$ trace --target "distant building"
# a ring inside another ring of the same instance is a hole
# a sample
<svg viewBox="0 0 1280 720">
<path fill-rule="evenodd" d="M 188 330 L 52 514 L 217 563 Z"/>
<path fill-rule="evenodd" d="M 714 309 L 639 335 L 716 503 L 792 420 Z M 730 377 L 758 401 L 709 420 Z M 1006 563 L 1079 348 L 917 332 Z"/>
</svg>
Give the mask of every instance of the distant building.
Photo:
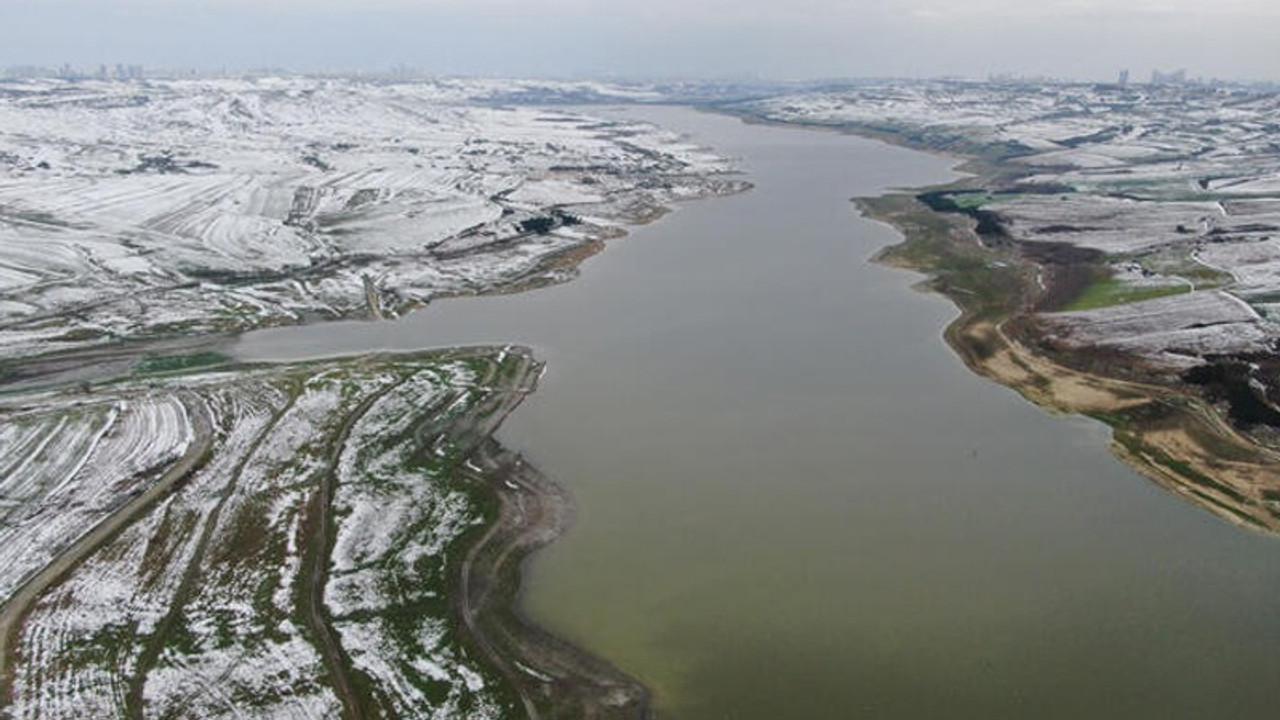
<svg viewBox="0 0 1280 720">
<path fill-rule="evenodd" d="M 1118 85 L 1122 87 L 1126 87 L 1129 83 L 1130 73 L 1128 69 L 1124 69 L 1120 71 L 1118 78 Z"/>
<path fill-rule="evenodd" d="M 1171 72 L 1163 72 L 1159 70 L 1152 70 L 1151 84 L 1156 85 L 1183 85 L 1187 83 L 1185 69 L 1181 69 Z"/>
</svg>

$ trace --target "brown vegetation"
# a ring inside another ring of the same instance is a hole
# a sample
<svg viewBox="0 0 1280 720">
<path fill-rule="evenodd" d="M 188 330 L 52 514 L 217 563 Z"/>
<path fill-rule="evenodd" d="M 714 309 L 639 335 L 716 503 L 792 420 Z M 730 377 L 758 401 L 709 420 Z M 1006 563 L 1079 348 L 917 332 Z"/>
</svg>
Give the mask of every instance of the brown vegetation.
<svg viewBox="0 0 1280 720">
<path fill-rule="evenodd" d="M 905 236 L 905 242 L 882 253 L 882 261 L 928 273 L 926 287 L 943 293 L 961 308 L 961 315 L 946 329 L 945 338 L 973 371 L 1018 391 L 1027 399 L 1054 412 L 1085 414 L 1113 427 L 1113 451 L 1153 481 L 1232 522 L 1271 533 L 1280 533 L 1280 453 L 1230 423 L 1201 386 L 1190 384 L 1120 352 L 1103 348 L 1066 350 L 1046 341 L 1035 315 L 1037 310 L 1067 302 L 1080 290 L 1088 259 L 1058 256 L 1053 252 L 1025 253 L 1016 247 L 988 248 L 960 216 L 940 214 L 904 195 L 858 201 L 870 217 L 895 225 Z"/>
</svg>

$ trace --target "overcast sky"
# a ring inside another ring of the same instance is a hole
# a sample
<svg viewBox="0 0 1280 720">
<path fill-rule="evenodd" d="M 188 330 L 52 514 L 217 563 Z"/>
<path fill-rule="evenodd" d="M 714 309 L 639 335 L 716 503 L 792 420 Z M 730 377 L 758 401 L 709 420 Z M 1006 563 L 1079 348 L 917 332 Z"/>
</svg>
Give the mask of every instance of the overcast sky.
<svg viewBox="0 0 1280 720">
<path fill-rule="evenodd" d="M 520 76 L 759 77 L 774 79 L 838 77 L 1022 74 L 1088 79 L 1112 79 L 1121 68 L 1130 68 L 1136 80 L 1156 69 L 1186 68 L 1191 76 L 1280 80 L 1280 1 L 1267 0 L 0 0 L 0 66 L 119 63 L 206 69 L 276 67 L 304 70 L 382 70 L 402 63 L 435 73 Z"/>
</svg>

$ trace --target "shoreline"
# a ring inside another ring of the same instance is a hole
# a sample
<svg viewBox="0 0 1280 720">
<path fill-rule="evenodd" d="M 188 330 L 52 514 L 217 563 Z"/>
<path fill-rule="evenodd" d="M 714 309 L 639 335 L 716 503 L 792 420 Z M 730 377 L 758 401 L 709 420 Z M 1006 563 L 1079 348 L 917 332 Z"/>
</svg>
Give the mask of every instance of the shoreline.
<svg viewBox="0 0 1280 720">
<path fill-rule="evenodd" d="M 607 720 L 652 720 L 651 692 L 642 684 L 603 659 L 539 626 L 525 615 L 520 603 L 527 559 L 565 534 L 572 524 L 575 507 L 570 493 L 526 462 L 520 454 L 504 447 L 495 437 L 504 420 L 537 388 L 545 367 L 527 348 L 511 348 L 519 358 L 519 367 L 488 406 L 481 406 L 469 415 L 449 422 L 445 433 L 463 449 L 455 470 L 486 506 L 496 505 L 487 521 L 458 540 L 448 571 L 450 616 L 469 647 L 483 657 L 482 663 L 506 680 L 505 692 L 513 692 L 528 719 L 579 717 Z M 424 428 L 437 421 L 426 417 Z"/>
<path fill-rule="evenodd" d="M 901 244 L 883 248 L 874 260 L 880 263 L 909 269 L 927 276 L 919 285 L 946 297 L 961 310 L 943 333 L 944 340 L 972 371 L 1014 390 L 1033 403 L 1054 412 L 1083 414 L 1107 423 L 1113 431 L 1112 451 L 1153 481 L 1239 525 L 1280 534 L 1280 515 L 1268 508 L 1267 489 L 1280 487 L 1279 455 L 1251 441 L 1229 426 L 1211 406 L 1179 388 L 1116 378 L 1075 369 L 1037 347 L 1019 312 L 1028 287 L 1012 287 L 995 302 L 938 273 L 958 267 L 989 275 L 979 283 L 1012 278 L 1028 281 L 1027 267 L 993 265 L 999 250 L 949 259 L 932 247 L 939 242 L 958 245 L 974 239 L 966 219 L 941 216 L 901 191 L 856 201 L 866 217 L 892 226 L 904 238 Z M 543 366 L 528 354 L 511 387 L 502 388 L 495 410 L 448 428 L 466 449 L 457 470 L 495 510 L 494 515 L 451 547 L 449 607 L 456 627 L 490 670 L 504 679 L 503 694 L 513 693 L 528 717 L 653 718 L 652 694 L 644 685 L 603 660 L 536 625 L 523 612 L 520 604 L 526 560 L 568 530 L 574 516 L 570 494 L 493 438 L 497 429 L 528 393 L 534 392 Z M 793 129 L 819 129 L 861 135 L 844 129 L 763 121 Z M 432 349 L 432 352 L 479 351 L 481 347 Z M 561 258 L 574 267 L 587 256 Z M 434 416 L 426 416 L 422 428 L 433 428 Z M 905 141 L 898 145 L 921 151 Z"/>
<path fill-rule="evenodd" d="M 1104 349 L 1090 348 L 1066 353 L 1042 346 L 1034 305 L 1044 266 L 1007 249 L 995 249 L 982 245 L 969 217 L 937 213 L 914 197 L 923 188 L 852 200 L 866 218 L 889 225 L 904 239 L 879 251 L 871 261 L 925 275 L 915 287 L 945 296 L 960 312 L 943 332 L 943 339 L 972 372 L 1011 389 L 1048 412 L 1084 415 L 1106 424 L 1113 431 L 1109 451 L 1149 480 L 1233 524 L 1280 538 L 1280 452 L 1244 434 L 1191 387 L 1164 379 L 1134 363 L 1127 378 L 1095 371 L 1093 365 L 1116 365 Z M 1001 171 L 995 164 L 963 181 L 981 186 Z M 975 156 L 962 165 L 972 170 L 989 163 Z M 897 144 L 914 150 L 933 152 L 899 138 Z M 878 140 L 886 139 L 850 128 L 846 132 Z"/>
<path fill-rule="evenodd" d="M 497 515 L 456 565 L 452 577 L 457 589 L 449 602 L 460 627 L 491 668 L 502 675 L 529 719 L 576 717 L 624 720 L 649 720 L 654 717 L 649 689 L 601 658 L 539 626 L 525 615 L 520 602 L 526 562 L 534 553 L 558 539 L 570 526 L 575 508 L 567 490 L 548 479 L 516 453 L 506 449 L 490 436 L 478 446 L 468 462 L 475 464 L 478 479 L 498 502 Z"/>
<path fill-rule="evenodd" d="M 1050 412 L 1085 415 L 1107 425 L 1113 432 L 1109 450 L 1127 465 L 1161 487 L 1235 525 L 1280 538 L 1280 449 L 1249 435 L 1236 426 L 1194 387 L 1147 369 L 1142 362 L 1098 347 L 1069 350 L 1044 347 L 1036 315 L 1037 295 L 1046 291 L 1043 272 L 1053 266 L 1021 255 L 1017 246 L 1000 248 L 984 245 L 976 231 L 976 222 L 968 216 L 938 212 L 921 202 L 916 195 L 929 191 L 999 185 L 1026 174 L 1006 165 L 997 147 L 938 147 L 908 138 L 892 128 L 874 128 L 856 124 L 789 122 L 763 117 L 751 111 L 728 107 L 716 109 L 744 122 L 846 134 L 955 160 L 956 180 L 929 187 L 897 189 L 875 197 L 851 198 L 864 217 L 891 227 L 903 240 L 880 249 L 870 261 L 923 274 L 915 288 L 945 296 L 959 312 L 943 331 L 943 340 L 971 371 L 1019 393 L 1030 402 Z M 1130 361 L 1124 377 L 1097 371 L 1099 365 L 1113 370 L 1124 365 L 1115 360 Z"/>
<path fill-rule="evenodd" d="M 505 679 L 499 695 L 515 695 L 529 718 L 574 716 L 646 720 L 653 717 L 650 690 L 604 660 L 538 626 L 525 615 L 520 604 L 526 558 L 567 531 L 574 508 L 568 493 L 500 445 L 493 435 L 503 420 L 535 388 L 543 367 L 527 349 L 516 349 L 523 365 L 514 378 L 503 378 L 490 412 L 439 426 L 440 419 L 432 415 L 422 417 L 423 431 L 442 430 L 464 447 L 456 477 L 471 486 L 480 505 L 496 504 L 498 514 L 480 527 L 481 536 L 465 535 L 449 548 L 449 623 L 465 645 L 477 651 L 486 670 Z M 152 359 L 181 360 L 207 354 L 219 358 L 202 369 L 224 371 L 279 363 L 268 361 L 246 362 L 235 357 L 228 332 L 209 335 L 114 338 L 104 343 L 72 348 L 46 348 L 44 353 L 0 359 L 0 396 L 70 391 L 75 386 L 87 393 L 130 377 Z M 627 237 L 630 227 L 658 221 L 684 202 L 741 193 L 753 187 L 739 174 L 701 178 L 700 193 L 645 206 L 645 213 L 619 218 L 625 225 L 592 226 L 592 232 L 564 250 L 546 254 L 520 277 L 462 293 L 443 293 L 436 297 L 509 294 L 574 279 L 582 262 L 604 249 L 610 241 Z M 308 512 L 315 536 L 306 556 L 308 622 L 345 713 L 363 718 L 376 702 L 346 676 L 355 669 L 337 637 L 323 599 L 333 542 L 330 512 L 333 477 L 327 477 Z M 0 681 L 6 681 L 14 669 L 6 664 L 31 606 L 45 590 L 69 576 L 111 536 L 170 493 L 172 482 L 161 482 L 146 491 L 142 508 L 135 502 L 101 523 L 44 569 L 5 605 L 4 647 L 0 648 Z M 381 320 L 387 304 L 365 279 L 365 304 L 350 316 Z M 495 351 L 489 346 L 446 346 L 392 354 L 444 356 Z M 284 363 L 306 365 L 331 361 L 347 363 L 388 354 L 377 351 Z M 172 472 L 179 479 L 189 473 L 185 461 Z M 341 438 L 332 451 L 338 453 L 345 444 Z M 211 451 L 200 444 L 201 459 Z"/>
<path fill-rule="evenodd" d="M 409 441 L 408 469 L 432 462 L 442 447 L 450 447 L 449 484 L 470 495 L 484 520 L 443 547 L 441 584 L 446 596 L 443 616 L 469 664 L 501 683 L 489 687 L 504 704 L 514 696 L 529 718 L 584 716 L 597 718 L 650 719 L 650 695 L 643 686 L 608 663 L 537 626 L 524 615 L 519 603 L 526 557 L 557 538 L 569 527 L 574 507 L 568 494 L 493 438 L 500 424 L 535 390 L 545 366 L 522 346 L 476 345 L 409 353 L 372 353 L 336 361 L 235 364 L 218 370 L 267 372 L 271 377 L 323 372 L 327 367 L 380 367 L 384 363 L 420 363 L 421 367 L 471 358 L 487 363 L 470 390 L 458 387 L 448 398 L 466 397 L 455 393 L 477 392 L 481 394 L 461 415 L 442 411 L 454 406 L 454 401 L 419 409 Z M 364 668 L 355 662 L 328 603 L 337 532 L 334 513 L 341 455 L 350 449 L 354 428 L 396 384 L 375 390 L 344 414 L 325 444 L 321 482 L 305 502 L 307 516 L 300 526 L 307 548 L 297 574 L 297 591 L 305 602 L 298 607 L 346 717 L 382 717 L 387 699 L 369 687 Z M 218 450 L 214 428 L 222 421 L 201 412 L 194 415 L 196 441 L 165 470 L 159 481 L 96 523 L 26 580 L 0 609 L 0 716 L 14 705 L 13 679 L 22 670 L 27 649 L 20 643 L 31 609 L 141 519 L 177 494 L 192 473 L 208 464 Z M 197 549 L 195 561 L 201 569 L 183 568 L 178 596 L 190 591 L 191 572 L 206 572 L 199 558 L 209 554 Z M 130 687 L 129 717 L 143 710 L 143 697 L 140 684 Z M 151 654 L 130 683 L 144 682 L 158 656 Z M 154 382 L 181 383 L 185 372 L 159 374 Z M 150 653 L 150 639 L 137 652 Z M 192 398 L 190 406 L 200 409 L 204 403 Z"/>
<path fill-rule="evenodd" d="M 736 171 L 732 179 L 710 183 L 701 194 L 647 206 L 648 214 L 642 217 L 616 218 L 617 225 L 594 226 L 593 231 L 568 247 L 544 254 L 525 274 L 464 291 L 439 292 L 426 301 L 413 301 L 398 307 L 372 301 L 380 298 L 376 288 L 365 288 L 367 302 L 347 313 L 277 322 L 242 329 L 192 334 L 173 333 L 115 337 L 99 343 L 69 347 L 53 347 L 32 355 L 0 356 L 0 396 L 52 390 L 71 385 L 107 383 L 125 376 L 150 358 L 181 357 L 212 353 L 225 357 L 225 364 L 234 365 L 245 362 L 234 353 L 236 339 L 247 334 L 285 328 L 348 322 L 390 322 L 427 309 L 437 300 L 512 295 L 572 281 L 586 261 L 606 250 L 610 243 L 627 240 L 633 228 L 659 221 L 685 203 L 722 198 L 750 191 L 754 186 Z M 452 351 L 464 348 L 457 346 L 428 346 L 417 348 L 412 352 Z M 351 358 L 371 353 L 354 352 L 340 356 L 307 358 L 311 360 Z M 271 358 L 259 362 L 285 362 L 289 359 Z"/>
</svg>

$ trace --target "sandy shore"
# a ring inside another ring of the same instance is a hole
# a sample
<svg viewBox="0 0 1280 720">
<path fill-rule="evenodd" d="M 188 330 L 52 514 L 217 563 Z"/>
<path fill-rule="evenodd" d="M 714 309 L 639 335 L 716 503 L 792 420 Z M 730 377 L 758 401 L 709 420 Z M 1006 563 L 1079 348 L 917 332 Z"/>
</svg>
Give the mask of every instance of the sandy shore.
<svg viewBox="0 0 1280 720">
<path fill-rule="evenodd" d="M 562 535 L 572 523 L 574 508 L 570 495 L 517 454 L 503 447 L 492 437 L 501 424 L 529 393 L 535 392 L 543 367 L 525 350 L 517 377 L 503 381 L 509 389 L 497 398 L 498 405 L 468 418 L 452 422 L 449 432 L 456 441 L 471 448 L 460 471 L 468 475 L 479 491 L 497 504 L 491 521 L 463 541 L 451 572 L 450 608 L 458 628 L 466 635 L 469 646 L 506 680 L 526 715 L 532 720 L 561 717 L 636 720 L 652 717 L 649 690 L 617 668 L 537 626 L 523 614 L 520 605 L 524 560 Z"/>
<path fill-rule="evenodd" d="M 1032 299 L 1039 269 L 1009 253 L 985 250 L 965 217 L 942 217 L 907 194 L 856 200 L 866 216 L 893 226 L 904 236 L 903 244 L 885 249 L 878 261 L 927 274 L 923 288 L 946 295 L 961 311 L 945 332 L 946 341 L 974 372 L 1017 391 L 1032 402 L 1053 412 L 1083 414 L 1107 423 L 1113 429 L 1112 451 L 1146 476 L 1171 491 L 1237 525 L 1280 535 L 1280 454 L 1240 432 L 1190 387 L 1144 371 L 1141 362 L 1107 357 L 1106 363 L 1084 351 L 1065 358 L 1039 345 Z M 1076 368 L 1094 366 L 1125 368 L 1126 378 Z"/>
<path fill-rule="evenodd" d="M 560 536 L 572 522 L 573 506 L 569 495 L 517 455 L 486 438 L 471 458 L 489 489 L 496 495 L 499 507 L 497 520 L 472 544 L 457 569 L 453 606 L 461 625 L 490 666 L 498 670 L 516 692 L 528 718 L 643 719 L 653 717 L 648 689 L 611 665 L 540 628 L 523 615 L 519 606 L 521 570 L 525 559 Z"/>
</svg>

